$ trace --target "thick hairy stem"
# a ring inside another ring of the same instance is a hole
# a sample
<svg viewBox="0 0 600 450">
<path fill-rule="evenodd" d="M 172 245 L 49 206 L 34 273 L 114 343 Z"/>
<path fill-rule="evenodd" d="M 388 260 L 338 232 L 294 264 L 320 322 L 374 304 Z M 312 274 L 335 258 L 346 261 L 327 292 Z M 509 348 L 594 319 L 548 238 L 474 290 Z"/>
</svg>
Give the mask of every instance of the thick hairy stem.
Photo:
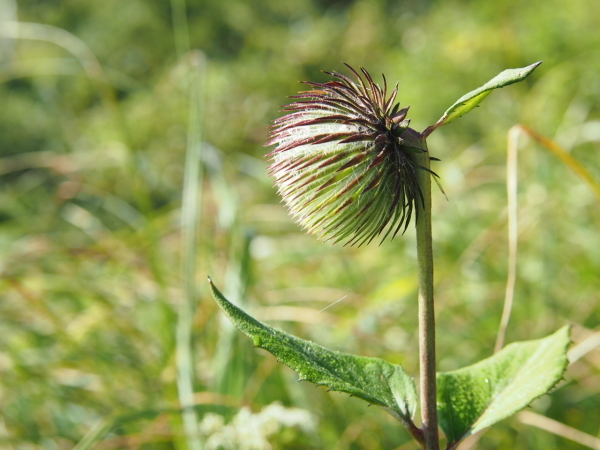
<svg viewBox="0 0 600 450">
<path fill-rule="evenodd" d="M 436 390 L 436 362 L 435 337 L 434 295 L 433 282 L 434 273 L 431 222 L 431 174 L 425 170 L 418 170 L 418 179 L 423 198 L 417 201 L 418 214 L 416 223 L 419 284 L 418 304 L 419 312 L 419 337 L 421 412 L 423 427 L 424 449 L 429 450 L 439 450 L 438 424 Z M 402 137 L 408 142 L 414 139 L 420 148 L 427 148 L 424 137 L 409 129 Z M 421 166 L 430 169 L 429 153 L 422 153 L 414 157 L 416 162 Z"/>
</svg>

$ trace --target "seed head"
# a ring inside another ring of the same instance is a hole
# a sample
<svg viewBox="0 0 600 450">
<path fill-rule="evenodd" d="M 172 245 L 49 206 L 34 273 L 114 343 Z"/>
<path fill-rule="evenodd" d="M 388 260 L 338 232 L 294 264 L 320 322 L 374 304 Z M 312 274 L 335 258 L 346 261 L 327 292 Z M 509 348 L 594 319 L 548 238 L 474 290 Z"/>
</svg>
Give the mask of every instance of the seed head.
<svg viewBox="0 0 600 450">
<path fill-rule="evenodd" d="M 398 90 L 397 84 L 388 98 L 386 79 L 383 75 L 383 88 L 376 84 L 365 68 L 360 68 L 362 75 L 347 65 L 356 77 L 356 82 L 344 75 L 336 72 L 324 72 L 337 79 L 326 83 L 302 82 L 313 89 L 291 97 L 298 100 L 282 109 L 288 114 L 274 121 L 267 146 L 276 145 L 276 149 L 266 156 L 271 160 L 270 170 L 279 192 L 291 213 L 308 232 L 336 242 L 345 241 L 350 245 L 367 243 L 382 234 L 381 241 L 407 227 L 418 200 L 423 197 L 417 179 L 417 170 L 429 170 L 413 162 L 411 154 L 427 150 L 407 145 L 402 137 L 411 120 L 407 119 L 408 106 L 400 110 L 398 103 L 394 104 Z"/>
</svg>

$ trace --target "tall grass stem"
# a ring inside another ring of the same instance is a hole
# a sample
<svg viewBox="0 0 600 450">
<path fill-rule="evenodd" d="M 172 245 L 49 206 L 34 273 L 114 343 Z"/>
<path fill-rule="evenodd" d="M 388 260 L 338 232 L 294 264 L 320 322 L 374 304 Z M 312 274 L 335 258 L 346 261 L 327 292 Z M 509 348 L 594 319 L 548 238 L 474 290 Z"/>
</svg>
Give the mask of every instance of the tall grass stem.
<svg viewBox="0 0 600 450">
<path fill-rule="evenodd" d="M 508 262 L 508 274 L 505 292 L 505 298 L 502 316 L 495 346 L 495 353 L 499 351 L 503 348 L 513 305 L 516 280 L 518 239 L 518 207 L 517 198 L 518 176 L 518 139 L 521 132 L 518 127 L 512 127 L 509 132 L 508 136 L 507 157 L 507 179 L 506 184 L 507 188 L 508 208 L 508 247 L 509 251 Z"/>
<path fill-rule="evenodd" d="M 182 245 L 184 298 L 179 308 L 176 335 L 177 386 L 179 399 L 182 409 L 182 418 L 189 449 L 194 450 L 201 450 L 203 445 L 198 428 L 198 420 L 194 407 L 194 390 L 193 386 L 194 374 L 192 330 L 197 290 L 195 279 L 198 244 L 198 224 L 200 220 L 200 210 L 203 173 L 201 168 L 202 150 L 202 114 L 204 107 L 204 90 L 202 84 L 205 79 L 206 64 L 202 53 L 193 51 L 190 55 L 190 109 L 182 204 Z"/>
<path fill-rule="evenodd" d="M 188 23 L 187 19 L 186 0 L 171 0 L 171 5 L 172 19 L 176 51 L 178 58 L 182 58 L 191 48 Z"/>
</svg>

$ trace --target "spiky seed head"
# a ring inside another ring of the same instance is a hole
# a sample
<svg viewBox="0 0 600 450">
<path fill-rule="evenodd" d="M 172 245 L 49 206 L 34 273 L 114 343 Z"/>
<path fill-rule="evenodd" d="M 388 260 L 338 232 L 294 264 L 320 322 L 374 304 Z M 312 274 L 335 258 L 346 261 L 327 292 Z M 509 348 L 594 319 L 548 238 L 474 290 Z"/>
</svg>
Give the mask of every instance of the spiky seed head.
<svg viewBox="0 0 600 450">
<path fill-rule="evenodd" d="M 394 237 L 401 229 L 405 230 L 422 195 L 417 179 L 417 170 L 424 169 L 413 161 L 410 154 L 427 150 L 406 145 L 402 137 L 410 122 L 406 117 L 408 110 L 394 103 L 398 92 L 397 84 L 388 97 L 385 75 L 382 87 L 375 83 L 369 73 L 361 67 L 362 75 L 349 66 L 357 81 L 337 72 L 324 72 L 337 79 L 326 83 L 302 82 L 312 88 L 293 97 L 296 101 L 284 107 L 286 115 L 274 121 L 267 146 L 276 145 L 275 149 L 267 155 L 271 162 L 270 169 L 279 193 L 295 218 L 308 232 L 335 242 L 345 241 L 350 245 L 367 243 L 382 235 L 381 242 L 389 236 Z"/>
</svg>

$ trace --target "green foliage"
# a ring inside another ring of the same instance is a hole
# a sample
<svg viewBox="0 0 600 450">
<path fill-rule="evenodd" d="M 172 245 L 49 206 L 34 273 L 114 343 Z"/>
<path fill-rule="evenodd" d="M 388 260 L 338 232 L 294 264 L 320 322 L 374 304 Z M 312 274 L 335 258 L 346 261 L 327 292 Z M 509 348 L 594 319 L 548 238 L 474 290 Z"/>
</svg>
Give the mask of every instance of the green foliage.
<svg viewBox="0 0 600 450">
<path fill-rule="evenodd" d="M 327 246 L 307 236 L 286 214 L 266 173 L 263 144 L 284 97 L 298 92 L 298 80 L 327 81 L 320 69 L 345 70 L 341 60 L 400 81 L 399 102 L 411 106 L 412 128 L 422 130 L 465 92 L 506 67 L 520 67 L 543 58 L 545 62 L 528 81 L 500 91 L 475 114 L 467 114 L 456 127 L 441 127 L 430 139 L 431 154 L 443 160 L 434 166 L 450 201 L 433 192 L 439 368 L 446 373 L 487 356 L 494 343 L 506 280 L 505 163 L 507 129 L 521 122 L 556 140 L 598 179 L 600 35 L 597 31 L 600 1 L 575 0 L 567 5 L 557 0 L 467 2 L 452 0 L 423 2 L 292 0 L 187 0 L 186 5 L 191 47 L 207 55 L 203 219 L 196 251 L 198 295 L 193 316 L 194 392 L 198 417 L 219 413 L 227 424 L 243 404 L 257 411 L 276 400 L 317 413 L 318 439 L 313 448 L 396 449 L 409 437 L 380 408 L 363 408 L 345 395 L 325 395 L 254 352 L 243 352 L 243 336 L 218 319 L 220 313 L 204 282 L 207 273 L 222 274 L 226 298 L 243 298 L 260 316 L 296 335 L 351 353 L 399 361 L 408 373 L 417 373 L 416 347 L 414 242 L 411 233 L 386 245 L 357 249 Z M 60 45 L 42 40 L 6 38 L 0 25 L 0 405 L 0 445 L 7 448 L 71 448 L 107 420 L 111 425 L 98 447 L 184 448 L 176 388 L 174 332 L 183 293 L 180 219 L 191 79 L 188 55 L 177 57 L 170 2 L 161 0 L 54 1 L 0 0 L 1 18 L 14 2 L 16 20 L 55 26 L 78 37 L 96 57 L 109 82 L 88 76 L 89 61 L 80 61 Z M 600 319 L 600 207 L 587 186 L 544 148 L 522 139 L 519 155 L 519 251 L 515 303 L 507 337 L 513 341 L 544 335 L 570 322 L 575 343 L 597 330 Z M 598 435 L 599 405 L 597 350 L 592 350 L 569 369 L 569 383 L 533 405 L 533 410 L 589 434 Z M 489 429 L 478 443 L 481 449 L 581 448 L 564 438 L 523 424 L 513 417 Z M 303 448 L 304 440 L 269 439 L 274 449 Z M 343 298 L 322 313 L 314 313 Z"/>
<path fill-rule="evenodd" d="M 492 90 L 497 89 L 522 81 L 534 71 L 542 62 L 538 62 L 524 68 L 514 69 L 509 69 L 505 70 L 482 86 L 464 95 L 455 102 L 444 114 L 435 125 L 441 126 L 449 123 L 469 112 L 476 107 L 490 94 Z"/>
<path fill-rule="evenodd" d="M 567 348 L 571 342 L 569 335 L 570 326 L 565 326 L 549 337 L 538 340 L 512 343 L 495 355 L 471 366 L 447 373 L 438 373 L 438 406 L 440 425 L 448 440 L 448 446 L 454 448 L 461 440 L 490 426 L 510 416 L 527 406 L 534 400 L 550 391 L 562 378 L 568 365 Z M 383 407 L 410 429 L 414 430 L 413 418 L 417 405 L 417 395 L 413 379 L 398 365 L 393 365 L 379 358 L 369 358 L 333 351 L 312 342 L 301 339 L 261 323 L 227 300 L 209 279 L 212 295 L 226 315 L 239 330 L 252 339 L 254 346 L 269 351 L 280 361 L 297 372 L 302 380 L 326 386 L 331 390 L 347 393 Z"/>
<path fill-rule="evenodd" d="M 569 327 L 565 326 L 549 337 L 538 340 L 512 343 L 495 355 L 471 366 L 447 373 L 438 373 L 438 406 L 440 425 L 449 442 L 449 447 L 453 448 L 463 439 L 508 417 L 522 409 L 539 397 L 547 393 L 561 380 L 568 365 L 567 348 L 571 342 L 569 335 Z M 417 405 L 417 395 L 413 379 L 398 365 L 393 365 L 379 358 L 370 358 L 337 352 L 273 328 L 255 319 L 227 300 L 209 279 L 212 295 L 223 311 L 236 327 L 252 340 L 255 347 L 264 349 L 276 356 L 278 360 L 297 372 L 302 380 L 326 386 L 331 390 L 347 393 L 383 407 L 410 429 L 415 429 L 412 421 Z"/>
<path fill-rule="evenodd" d="M 450 443 L 457 443 L 464 438 L 496 423 L 529 405 L 532 401 L 545 394 L 561 380 L 568 365 L 566 350 L 570 342 L 569 327 L 565 326 L 552 335 L 538 340 L 512 343 L 493 356 L 470 366 L 455 371 L 438 374 L 438 406 L 440 425 Z"/>
<path fill-rule="evenodd" d="M 296 371 L 300 376 L 300 380 L 306 380 L 318 385 L 323 385 L 332 390 L 346 393 L 383 407 L 406 425 L 411 424 L 417 405 L 417 394 L 413 379 L 398 365 L 393 365 L 381 359 L 364 357 L 333 351 L 312 342 L 298 338 L 264 324 L 253 318 L 227 300 L 209 279 L 210 286 L 213 296 L 223 311 L 238 329 L 253 340 L 254 346 L 265 349 L 277 357 L 279 361 Z"/>
</svg>

